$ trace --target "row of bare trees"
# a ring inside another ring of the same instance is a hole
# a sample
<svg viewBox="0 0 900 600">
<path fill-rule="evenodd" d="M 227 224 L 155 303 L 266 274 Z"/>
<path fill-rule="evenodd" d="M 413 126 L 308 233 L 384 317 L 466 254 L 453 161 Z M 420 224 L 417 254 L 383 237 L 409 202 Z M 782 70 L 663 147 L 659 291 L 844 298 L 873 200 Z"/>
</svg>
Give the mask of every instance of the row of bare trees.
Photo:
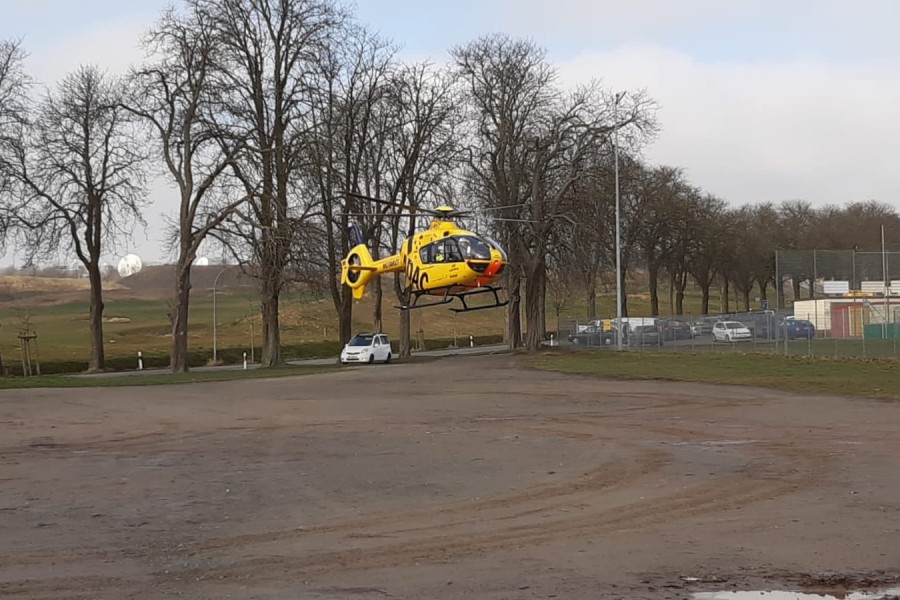
<svg viewBox="0 0 900 600">
<path fill-rule="evenodd" d="M 164 13 L 144 38 L 147 60 L 119 79 L 95 67 L 81 67 L 36 100 L 36 87 L 24 70 L 25 52 L 16 41 L 0 44 L 0 222 L 4 242 L 15 239 L 31 262 L 62 251 L 78 256 L 91 278 L 91 369 L 103 369 L 102 293 L 98 261 L 140 222 L 149 177 L 162 177 L 171 184 L 171 240 L 176 262 L 171 359 L 173 371 L 186 371 L 191 267 L 203 244 L 217 243 L 228 249 L 259 281 L 264 367 L 282 363 L 279 308 L 284 289 L 297 282 L 329 289 L 343 341 L 352 334 L 353 301 L 336 276 L 350 243 L 348 227 L 359 222 L 375 257 L 395 252 L 419 224 L 408 215 L 418 207 L 438 203 L 490 210 L 494 218 L 467 224 L 497 237 L 509 252 L 507 334 L 510 345 L 537 348 L 543 339 L 547 300 L 583 293 L 591 316 L 596 312 L 596 289 L 615 267 L 615 154 L 619 150 L 623 275 L 638 268 L 648 272 L 652 310 L 658 313 L 660 289 L 668 285 L 679 307 L 689 284 L 701 288 L 705 311 L 713 285 L 735 286 L 747 300 L 754 284 L 765 294 L 773 279 L 770 259 L 775 247 L 807 244 L 847 211 L 877 209 L 852 205 L 833 218 L 802 203 L 734 208 L 692 186 L 677 168 L 646 166 L 640 152 L 657 134 L 655 101 L 638 91 L 615 95 L 595 81 L 572 88 L 563 86 L 543 50 L 530 42 L 492 34 L 452 48 L 447 67 L 401 61 L 393 44 L 366 29 L 336 0 L 184 0 Z M 381 328 L 381 298 L 386 291 L 407 305 L 409 292 L 401 273 L 388 291 L 376 280 L 374 327 Z M 401 355 L 409 354 L 409 313 L 401 318 Z M 845 228 L 833 227 L 833 243 L 844 243 Z M 392 206 L 361 200 L 358 195 L 382 198 Z M 519 322 L 522 302 L 527 323 Z"/>
</svg>

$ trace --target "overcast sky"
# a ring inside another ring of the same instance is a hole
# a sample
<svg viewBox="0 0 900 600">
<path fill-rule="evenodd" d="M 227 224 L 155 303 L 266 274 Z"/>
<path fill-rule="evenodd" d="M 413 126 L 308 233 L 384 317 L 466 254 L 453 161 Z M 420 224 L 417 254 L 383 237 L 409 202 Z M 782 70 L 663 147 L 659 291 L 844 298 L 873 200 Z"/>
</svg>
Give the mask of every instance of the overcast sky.
<svg viewBox="0 0 900 600">
<path fill-rule="evenodd" d="M 900 2 L 889 0 L 633 0 L 613 3 L 596 0 L 459 0 L 433 3 L 420 0 L 360 0 L 357 4 L 358 19 L 401 44 L 404 57 L 444 62 L 449 48 L 491 31 L 529 37 L 546 49 L 567 84 L 594 78 L 613 90 L 645 89 L 660 104 L 661 135 L 645 154 L 649 162 L 682 167 L 692 182 L 734 204 L 803 199 L 819 205 L 874 199 L 900 208 L 900 38 L 894 30 L 900 22 Z M 0 0 L 0 39 L 21 38 L 29 54 L 28 70 L 39 81 L 50 84 L 81 64 L 94 63 L 119 73 L 141 58 L 137 39 L 169 2 L 158 0 Z M 153 189 L 153 206 L 147 211 L 148 232 L 138 232 L 130 249 L 152 263 L 163 260 L 161 214 L 173 208 L 164 186 Z"/>
</svg>

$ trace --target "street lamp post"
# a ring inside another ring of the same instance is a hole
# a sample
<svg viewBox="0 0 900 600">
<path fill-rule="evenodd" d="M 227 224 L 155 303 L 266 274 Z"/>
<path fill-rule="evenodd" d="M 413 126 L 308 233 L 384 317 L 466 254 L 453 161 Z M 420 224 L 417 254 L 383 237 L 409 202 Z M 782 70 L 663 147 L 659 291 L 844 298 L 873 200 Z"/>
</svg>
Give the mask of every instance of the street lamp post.
<svg viewBox="0 0 900 600">
<path fill-rule="evenodd" d="M 618 117 L 618 107 L 619 103 L 624 96 L 626 92 L 620 92 L 615 95 L 614 108 L 614 156 L 615 190 L 616 250 L 616 295 L 617 327 L 616 340 L 617 350 L 621 351 L 623 346 L 622 341 L 624 329 L 622 321 L 622 299 L 621 242 L 620 211 L 619 169 L 618 160 L 618 132 L 619 128 Z"/>
<path fill-rule="evenodd" d="M 220 276 L 227 271 L 240 265 L 231 265 L 219 271 L 214 279 L 212 311 L 213 313 L 213 334 L 212 338 L 213 360 L 214 365 L 217 361 L 217 322 L 216 307 L 217 285 Z"/>
</svg>

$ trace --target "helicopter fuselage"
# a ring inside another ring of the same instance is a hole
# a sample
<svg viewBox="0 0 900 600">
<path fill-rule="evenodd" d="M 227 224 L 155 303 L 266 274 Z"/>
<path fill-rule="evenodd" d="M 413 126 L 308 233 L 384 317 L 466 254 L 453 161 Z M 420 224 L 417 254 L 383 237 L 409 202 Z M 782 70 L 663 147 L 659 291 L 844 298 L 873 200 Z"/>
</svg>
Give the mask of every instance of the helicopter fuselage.
<svg viewBox="0 0 900 600">
<path fill-rule="evenodd" d="M 458 228 L 453 222 L 435 219 L 427 230 L 415 234 L 405 241 L 399 253 L 379 260 L 372 260 L 365 244 L 355 246 L 342 263 L 342 281 L 353 289 L 354 297 L 358 299 L 363 296 L 365 286 L 371 278 L 377 275 L 394 272 L 404 272 L 408 288 L 415 294 L 427 294 L 451 296 L 469 292 L 475 288 L 489 287 L 497 281 L 507 261 L 506 254 L 498 244 L 492 240 Z"/>
</svg>

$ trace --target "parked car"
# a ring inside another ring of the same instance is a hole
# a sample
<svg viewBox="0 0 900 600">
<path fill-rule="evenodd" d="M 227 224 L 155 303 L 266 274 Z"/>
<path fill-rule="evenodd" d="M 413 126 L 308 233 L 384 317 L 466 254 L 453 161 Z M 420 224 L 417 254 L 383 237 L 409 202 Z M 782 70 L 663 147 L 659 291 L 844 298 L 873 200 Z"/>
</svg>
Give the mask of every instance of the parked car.
<svg viewBox="0 0 900 600">
<path fill-rule="evenodd" d="M 722 341 L 729 342 L 748 339 L 752 339 L 752 332 L 743 323 L 736 321 L 720 321 L 714 325 L 712 330 L 714 341 Z"/>
<path fill-rule="evenodd" d="M 690 339 L 694 337 L 691 324 L 686 321 L 672 319 L 674 320 L 665 320 L 661 322 L 662 335 L 664 340 L 671 340 Z"/>
<path fill-rule="evenodd" d="M 691 327 L 694 336 L 707 335 L 712 334 L 713 330 L 715 324 L 723 320 L 723 317 L 715 316 L 708 316 L 695 321 Z"/>
<path fill-rule="evenodd" d="M 811 321 L 800 319 L 795 319 L 791 318 L 779 323 L 779 335 L 782 339 L 786 336 L 790 340 L 801 338 L 808 339 L 813 339 L 816 334 L 816 329 L 814 325 Z"/>
<path fill-rule="evenodd" d="M 568 336 L 568 340 L 573 344 L 591 346 L 601 346 L 614 344 L 616 339 L 616 332 L 613 330 L 606 330 L 601 326 L 593 325 L 583 328 L 579 331 Z"/>
<path fill-rule="evenodd" d="M 658 326 L 654 325 L 641 325 L 633 328 L 628 335 L 628 341 L 629 345 L 652 345 L 657 346 L 663 344 L 662 332 Z"/>
<path fill-rule="evenodd" d="M 341 364 L 347 364 L 352 362 L 373 364 L 376 361 L 385 363 L 389 363 L 392 358 L 392 352 L 389 337 L 385 334 L 362 333 L 355 336 L 345 345 L 341 352 L 340 358 Z"/>
</svg>

